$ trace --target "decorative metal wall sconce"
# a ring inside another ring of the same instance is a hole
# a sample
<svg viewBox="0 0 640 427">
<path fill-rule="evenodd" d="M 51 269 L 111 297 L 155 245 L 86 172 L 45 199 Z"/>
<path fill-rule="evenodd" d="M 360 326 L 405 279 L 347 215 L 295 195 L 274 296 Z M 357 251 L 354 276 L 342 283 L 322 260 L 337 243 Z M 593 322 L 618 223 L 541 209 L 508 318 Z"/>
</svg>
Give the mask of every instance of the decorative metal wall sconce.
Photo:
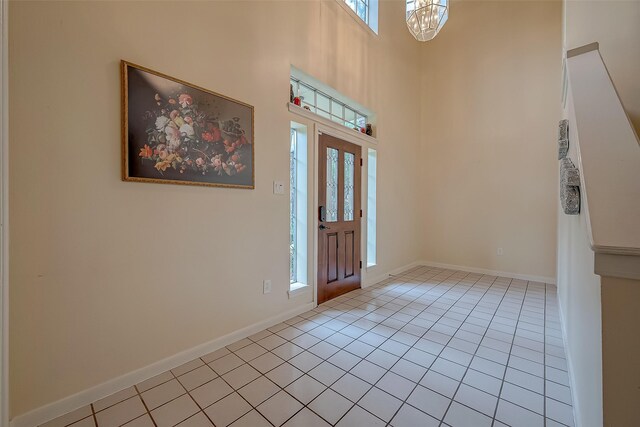
<svg viewBox="0 0 640 427">
<path fill-rule="evenodd" d="M 558 147 L 558 157 L 560 161 L 560 195 L 561 203 L 564 213 L 568 215 L 576 215 L 580 213 L 580 175 L 579 170 L 567 156 L 569 145 L 569 121 L 565 119 L 559 122 Z"/>
<path fill-rule="evenodd" d="M 580 177 L 579 170 L 574 165 L 572 161 L 568 158 L 561 159 L 560 176 L 560 193 L 561 203 L 565 214 L 570 215 L 576 215 L 580 213 Z"/>
<path fill-rule="evenodd" d="M 559 122 L 558 150 L 558 159 L 560 160 L 565 158 L 568 152 L 569 146 L 569 131 L 568 120 L 564 119 Z"/>
</svg>

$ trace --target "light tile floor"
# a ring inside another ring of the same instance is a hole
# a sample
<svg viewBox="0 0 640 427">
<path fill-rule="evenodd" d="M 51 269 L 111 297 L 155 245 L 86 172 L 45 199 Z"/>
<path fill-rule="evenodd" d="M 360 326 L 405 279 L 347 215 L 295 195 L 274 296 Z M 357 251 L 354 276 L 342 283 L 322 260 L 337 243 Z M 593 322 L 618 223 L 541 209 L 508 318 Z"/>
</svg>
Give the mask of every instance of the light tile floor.
<svg viewBox="0 0 640 427">
<path fill-rule="evenodd" d="M 119 427 L 144 427 L 277 426 L 392 426 L 396 427 L 461 426 L 478 427 L 573 426 L 572 402 L 558 312 L 556 289 L 554 285 L 434 268 L 418 267 L 373 286 L 346 294 L 301 315 L 47 423 L 46 427 Z"/>
</svg>

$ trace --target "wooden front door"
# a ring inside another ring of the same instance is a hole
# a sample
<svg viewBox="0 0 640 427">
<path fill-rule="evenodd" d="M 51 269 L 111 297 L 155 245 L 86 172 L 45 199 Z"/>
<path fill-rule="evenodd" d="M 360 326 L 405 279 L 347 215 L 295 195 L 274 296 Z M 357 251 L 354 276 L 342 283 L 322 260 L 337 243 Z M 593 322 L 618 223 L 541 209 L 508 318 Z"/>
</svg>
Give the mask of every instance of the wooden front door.
<svg viewBox="0 0 640 427">
<path fill-rule="evenodd" d="M 322 133 L 319 139 L 319 170 L 318 213 L 319 219 L 318 242 L 318 304 L 360 287 L 361 273 L 360 243 L 361 211 L 361 147 Z"/>
</svg>

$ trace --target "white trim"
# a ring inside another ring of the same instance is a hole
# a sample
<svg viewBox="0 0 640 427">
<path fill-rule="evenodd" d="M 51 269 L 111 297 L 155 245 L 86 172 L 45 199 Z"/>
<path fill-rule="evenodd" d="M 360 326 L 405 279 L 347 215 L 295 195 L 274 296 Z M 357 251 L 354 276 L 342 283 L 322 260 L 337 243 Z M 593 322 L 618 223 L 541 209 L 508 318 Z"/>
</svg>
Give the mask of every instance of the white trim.
<svg viewBox="0 0 640 427">
<path fill-rule="evenodd" d="M 312 152 L 312 157 L 308 165 L 312 168 L 312 176 L 311 183 L 312 187 L 310 192 L 312 199 L 310 212 L 311 218 L 309 222 L 310 226 L 309 230 L 310 236 L 311 248 L 310 252 L 312 257 L 312 275 L 311 279 L 313 284 L 313 299 L 317 304 L 318 298 L 318 244 L 319 246 L 318 232 L 319 222 L 318 217 L 319 195 L 318 189 L 319 177 L 318 155 L 319 151 L 319 136 L 320 132 L 318 123 L 311 117 L 313 130 L 312 139 L 313 143 Z"/>
<path fill-rule="evenodd" d="M 362 257 L 367 269 L 372 268 L 377 265 L 378 257 L 378 223 L 377 219 L 378 205 L 378 180 L 377 176 L 378 170 L 378 148 L 370 147 L 365 148 L 366 154 L 365 170 L 363 170 L 363 178 L 366 177 L 366 182 L 363 191 L 364 217 L 364 221 L 365 250 Z M 374 173 L 373 180 L 370 171 L 371 161 L 373 157 Z M 368 203 L 373 192 L 373 201 L 372 206 Z M 370 220 L 372 220 L 374 226 L 370 229 Z M 370 187 L 371 182 L 372 180 L 374 185 Z M 368 250 L 373 249 L 371 254 Z M 373 258 L 373 262 L 368 261 Z M 376 154 L 372 156 L 372 152 Z M 374 232 L 370 235 L 370 231 Z"/>
<path fill-rule="evenodd" d="M 296 229 L 296 252 L 294 261 L 296 266 L 296 278 L 297 282 L 290 284 L 289 290 L 294 291 L 296 287 L 300 287 L 309 284 L 309 261 L 308 257 L 309 249 L 308 243 L 309 233 L 309 187 L 308 183 L 309 179 L 308 130 L 306 125 L 291 121 L 291 127 L 296 133 L 296 175 L 295 179 L 296 183 L 296 191 L 295 195 L 296 199 L 295 207 Z M 297 292 L 293 292 L 288 294 L 290 299 Z"/>
<path fill-rule="evenodd" d="M 344 141 L 361 147 L 362 151 L 366 152 L 371 144 L 368 144 L 372 138 L 366 135 L 367 139 L 363 139 L 361 133 L 355 132 L 349 132 L 349 130 L 330 121 L 326 121 L 329 123 L 319 122 L 315 122 L 315 157 L 314 164 L 315 168 L 314 205 L 313 213 L 317 212 L 318 202 L 318 184 L 319 138 L 321 134 L 331 135 Z M 360 219 L 360 231 L 361 261 L 366 260 L 367 254 L 367 230 L 366 225 L 368 184 L 367 179 L 368 157 L 363 155 L 361 151 L 361 157 L 363 160 L 363 165 L 361 169 L 361 208 L 363 211 L 363 215 Z M 315 301 L 317 301 L 317 277 L 318 241 L 317 241 L 319 222 L 316 214 L 314 217 L 313 227 L 314 233 L 314 258 L 315 266 L 314 270 L 316 282 L 316 288 Z M 361 287 L 365 287 L 366 273 L 366 268 L 361 268 Z"/>
<path fill-rule="evenodd" d="M 303 108 L 292 103 L 288 103 L 288 110 L 295 114 L 339 132 L 338 138 L 347 140 L 350 142 L 347 138 L 351 137 L 355 137 L 358 142 L 353 142 L 359 145 L 363 145 L 363 143 L 373 144 L 377 144 L 378 142 L 376 138 L 338 124 L 317 114 Z M 349 136 L 342 136 L 347 135 Z"/>
<path fill-rule="evenodd" d="M 313 309 L 317 305 L 311 302 L 226 335 L 184 351 L 144 367 L 52 403 L 36 409 L 15 418 L 10 423 L 10 427 L 33 427 L 39 425 L 124 389 L 197 358 L 256 333 L 281 322 Z"/>
<path fill-rule="evenodd" d="M 0 330 L 1 338 L 0 345 L 1 349 L 0 358 L 0 426 L 5 427 L 9 426 L 9 366 L 8 362 L 9 356 L 8 348 L 9 340 L 9 311 L 8 296 L 9 276 L 8 272 L 9 266 L 9 259 L 8 196 L 9 192 L 8 181 L 8 154 L 9 150 L 8 131 L 8 0 L 0 0 L 0 54 L 1 60 L 0 81 L 1 89 L 0 122 L 0 146 L 0 179 L 1 183 L 0 194 Z"/>
<path fill-rule="evenodd" d="M 413 261 L 413 262 L 391 270 L 384 274 L 376 275 L 378 276 L 365 277 L 362 282 L 362 288 L 366 288 L 376 284 L 392 276 L 406 271 L 411 269 L 415 267 L 424 265 L 423 261 Z"/>
<path fill-rule="evenodd" d="M 309 150 L 308 167 L 313 179 L 309 180 L 311 187 L 309 194 L 312 198 L 311 203 L 312 208 L 308 210 L 309 220 L 308 241 L 311 246 L 308 251 L 312 264 L 311 273 L 308 280 L 308 285 L 312 287 L 313 301 L 318 301 L 317 287 L 318 267 L 318 228 L 319 224 L 317 214 L 319 172 L 318 174 L 319 138 L 320 134 L 327 134 L 362 147 L 363 151 L 368 152 L 368 147 L 377 149 L 377 139 L 349 129 L 324 118 L 293 104 L 287 103 L 289 111 L 305 119 L 308 125 L 307 142 Z M 361 169 L 361 205 L 363 213 L 361 220 L 361 260 L 366 260 L 367 252 L 367 241 L 366 230 L 368 182 L 367 177 L 368 169 L 368 156 L 362 155 L 363 165 Z M 367 280 L 368 268 L 375 267 L 361 268 L 361 286 L 365 287 L 371 282 Z M 382 276 L 378 281 L 389 276 Z"/>
<path fill-rule="evenodd" d="M 453 270 L 457 270 L 474 273 L 511 278 L 544 283 L 555 285 L 557 283 L 556 278 L 552 277 L 532 275 L 522 274 L 472 267 L 457 265 L 427 261 L 423 261 L 419 264 L 426 266 Z"/>
<path fill-rule="evenodd" d="M 569 381 L 570 383 L 570 390 L 571 396 L 573 417 L 575 426 L 580 427 L 584 424 L 578 416 L 582 413 L 579 409 L 579 403 L 576 397 L 575 391 L 577 390 L 577 385 L 575 380 L 574 371 L 572 363 L 572 358 L 570 354 L 570 347 L 568 346 L 568 342 L 566 331 L 566 320 L 562 309 L 562 305 L 558 300 L 558 304 L 560 319 L 561 331 L 565 349 Z"/>
<path fill-rule="evenodd" d="M 371 136 L 354 131 L 291 103 L 287 103 L 288 111 L 301 117 L 309 124 L 308 131 L 312 126 L 313 132 L 307 134 L 307 144 L 313 144 L 309 152 L 312 156 L 309 160 L 308 166 L 312 175 L 311 183 L 312 187 L 310 192 L 312 209 L 308 209 L 309 221 L 309 235 L 308 241 L 311 245 L 308 252 L 311 257 L 312 267 L 308 282 L 313 288 L 313 301 L 318 301 L 318 288 L 317 284 L 318 270 L 318 228 L 319 224 L 317 214 L 319 173 L 318 175 L 319 134 L 327 134 L 362 147 L 363 151 L 368 151 L 368 147 L 378 149 L 378 140 Z M 361 260 L 367 260 L 366 230 L 368 182 L 367 177 L 368 169 L 368 156 L 363 156 L 363 166 L 361 170 L 361 207 L 364 215 L 361 219 Z M 367 268 L 361 268 L 361 286 L 366 287 Z"/>
<path fill-rule="evenodd" d="M 484 274 L 519 279 L 538 282 L 556 285 L 556 279 L 551 277 L 528 275 L 492 270 L 456 265 L 425 261 L 415 261 L 392 270 L 384 274 L 368 277 L 363 282 L 363 288 L 368 287 L 388 278 L 390 276 L 404 272 L 418 266 L 423 266 L 446 269 L 463 271 L 473 273 Z"/>
<path fill-rule="evenodd" d="M 307 285 L 303 283 L 295 282 L 297 283 L 292 283 L 289 290 L 287 291 L 289 299 L 302 295 L 306 294 L 312 290 L 312 286 Z"/>
</svg>

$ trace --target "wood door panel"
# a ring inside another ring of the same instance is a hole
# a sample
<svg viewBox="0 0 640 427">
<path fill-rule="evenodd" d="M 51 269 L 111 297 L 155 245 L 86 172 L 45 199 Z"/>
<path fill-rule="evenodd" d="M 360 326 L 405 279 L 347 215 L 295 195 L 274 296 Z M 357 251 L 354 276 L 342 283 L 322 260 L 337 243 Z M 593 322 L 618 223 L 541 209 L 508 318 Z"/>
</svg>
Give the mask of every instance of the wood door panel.
<svg viewBox="0 0 640 427">
<path fill-rule="evenodd" d="M 345 240 L 344 248 L 345 252 L 344 273 L 344 278 L 350 277 L 354 275 L 356 271 L 356 266 L 354 265 L 355 259 L 355 231 L 346 231 L 344 234 L 344 242 Z"/>
<path fill-rule="evenodd" d="M 318 168 L 318 206 L 326 209 L 319 209 L 318 252 L 318 304 L 330 299 L 360 287 L 361 273 L 360 245 L 361 209 L 361 147 L 328 135 L 321 134 L 319 141 Z M 326 212 L 324 219 L 321 212 Z"/>
<path fill-rule="evenodd" d="M 327 251 L 327 283 L 331 283 L 339 279 L 339 254 L 338 233 L 327 233 L 326 237 L 327 241 L 326 245 Z"/>
</svg>

